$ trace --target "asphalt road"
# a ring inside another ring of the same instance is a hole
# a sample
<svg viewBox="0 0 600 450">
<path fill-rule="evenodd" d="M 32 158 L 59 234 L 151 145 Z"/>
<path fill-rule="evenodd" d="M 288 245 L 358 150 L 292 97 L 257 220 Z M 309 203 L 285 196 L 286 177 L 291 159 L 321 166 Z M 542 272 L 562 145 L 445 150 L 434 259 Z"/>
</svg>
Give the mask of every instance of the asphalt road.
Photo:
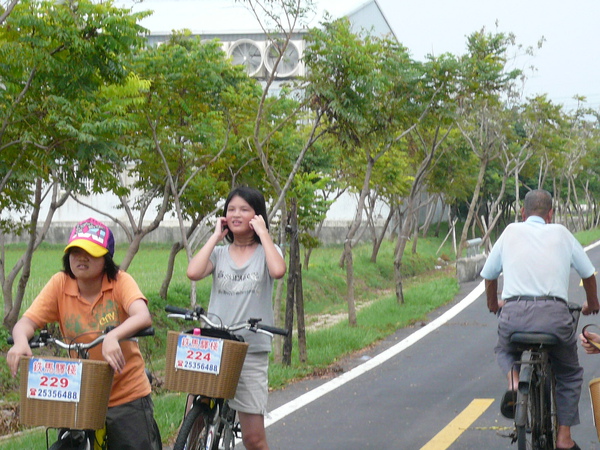
<svg viewBox="0 0 600 450">
<path fill-rule="evenodd" d="M 502 449 L 515 448 L 508 437 L 512 430 L 511 422 L 500 415 L 499 406 L 506 382 L 495 362 L 493 351 L 496 339 L 496 317 L 487 311 L 481 281 L 462 284 L 460 293 L 451 304 L 433 313 L 426 323 L 399 331 L 374 348 L 339 362 L 339 371 L 317 379 L 305 380 L 270 394 L 267 433 L 271 450 L 349 450 L 370 448 L 380 450 Z M 580 405 L 581 424 L 573 429 L 573 436 L 583 450 L 600 450 L 600 444 L 593 424 L 588 382 L 600 373 L 600 355 L 588 355 L 579 347 L 580 361 L 584 367 L 584 383 Z M 569 300 L 583 303 L 584 291 L 573 271 Z M 600 267 L 600 248 L 589 249 L 589 254 L 596 267 Z M 600 316 L 581 316 L 579 328 L 588 323 L 600 323 Z"/>
</svg>

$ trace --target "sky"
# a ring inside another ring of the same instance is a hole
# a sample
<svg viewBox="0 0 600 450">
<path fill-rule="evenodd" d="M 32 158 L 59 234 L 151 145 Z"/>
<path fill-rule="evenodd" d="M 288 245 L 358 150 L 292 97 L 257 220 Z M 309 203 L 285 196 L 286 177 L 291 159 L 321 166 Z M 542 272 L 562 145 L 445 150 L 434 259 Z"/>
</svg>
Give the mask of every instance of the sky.
<svg viewBox="0 0 600 450">
<path fill-rule="evenodd" d="M 545 41 L 534 57 L 522 57 L 517 60 L 516 67 L 526 70 L 531 64 L 537 68 L 535 73 L 527 72 L 528 78 L 525 88 L 528 95 L 544 93 L 554 102 L 564 104 L 567 109 L 574 108 L 577 102 L 571 98 L 576 95 L 587 96 L 587 104 L 597 110 L 600 108 L 600 27 L 598 23 L 600 16 L 600 0 L 577 0 L 569 2 L 562 0 L 504 0 L 500 1 L 476 0 L 377 0 L 390 26 L 401 43 L 408 48 L 414 58 L 420 60 L 428 53 L 437 54 L 448 52 L 462 55 L 466 50 L 466 37 L 485 26 L 487 31 L 498 31 L 515 34 L 518 44 L 536 47 L 542 36 Z"/>
<path fill-rule="evenodd" d="M 577 0 L 570 2 L 559 0 L 376 0 L 397 38 L 409 51 L 414 59 L 423 61 L 427 54 L 437 55 L 448 52 L 458 55 L 465 54 L 467 36 L 485 27 L 488 32 L 515 33 L 517 44 L 536 48 L 534 56 L 522 55 L 511 63 L 513 67 L 524 70 L 528 77 L 525 87 L 525 95 L 545 94 L 554 102 L 563 104 L 567 110 L 575 108 L 578 103 L 572 98 L 576 95 L 586 96 L 588 106 L 600 110 L 600 27 L 597 22 L 600 17 L 600 0 Z M 235 0 L 143 0 L 135 9 L 154 9 L 156 13 L 141 23 L 155 33 L 184 28 L 197 32 L 244 30 L 258 31 L 257 21 Z M 316 0 L 317 10 L 310 25 L 317 26 L 324 10 L 337 17 L 353 11 L 367 0 Z M 537 50 L 537 43 L 544 38 L 543 46 Z M 120 3 L 131 4 L 132 0 L 121 0 Z M 536 70 L 532 72 L 530 66 L 535 66 Z"/>
</svg>

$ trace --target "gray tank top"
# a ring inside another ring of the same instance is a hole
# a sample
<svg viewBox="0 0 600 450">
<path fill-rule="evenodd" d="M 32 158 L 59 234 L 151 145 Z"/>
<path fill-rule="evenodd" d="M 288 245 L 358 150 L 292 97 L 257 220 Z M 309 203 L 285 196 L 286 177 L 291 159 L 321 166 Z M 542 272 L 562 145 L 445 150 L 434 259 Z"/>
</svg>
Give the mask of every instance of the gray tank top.
<svg viewBox="0 0 600 450">
<path fill-rule="evenodd" d="M 213 279 L 208 311 L 210 320 L 228 325 L 244 322 L 251 318 L 262 318 L 261 323 L 265 325 L 274 325 L 272 298 L 274 280 L 269 274 L 263 245 L 259 245 L 246 263 L 239 268 L 229 255 L 229 245 L 219 245 L 213 251 L 210 258 L 214 268 L 212 273 Z M 245 330 L 238 331 L 250 345 L 248 351 L 253 353 L 271 351 L 271 338 L 261 333 L 255 333 Z M 282 253 L 278 246 L 278 251 Z"/>
</svg>

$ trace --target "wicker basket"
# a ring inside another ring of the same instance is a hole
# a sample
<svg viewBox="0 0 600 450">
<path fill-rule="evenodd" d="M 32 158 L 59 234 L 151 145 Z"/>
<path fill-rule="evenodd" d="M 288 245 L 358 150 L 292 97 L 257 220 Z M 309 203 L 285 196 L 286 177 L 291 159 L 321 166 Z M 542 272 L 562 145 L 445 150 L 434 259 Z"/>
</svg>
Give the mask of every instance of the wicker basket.
<svg viewBox="0 0 600 450">
<path fill-rule="evenodd" d="M 19 364 L 20 378 L 20 421 L 23 425 L 34 426 L 43 426 L 53 428 L 65 428 L 98 430 L 104 427 L 113 377 L 113 370 L 106 361 L 86 360 L 77 360 L 83 362 L 79 402 L 67 402 L 51 400 L 27 398 L 28 371 L 30 358 L 22 357 Z M 73 361 L 73 359 L 52 357 L 51 360 Z"/>
<path fill-rule="evenodd" d="M 175 361 L 179 332 L 169 331 L 167 338 L 166 367 L 165 387 L 170 390 L 187 393 L 229 399 L 234 397 L 248 346 L 246 343 L 230 340 L 223 340 L 223 350 L 221 360 L 221 369 L 218 375 L 175 368 Z"/>
<path fill-rule="evenodd" d="M 591 400 L 592 409 L 593 417 L 593 423 L 594 423 L 599 441 L 600 441 L 600 378 L 593 378 L 589 383 L 589 388 Z"/>
</svg>

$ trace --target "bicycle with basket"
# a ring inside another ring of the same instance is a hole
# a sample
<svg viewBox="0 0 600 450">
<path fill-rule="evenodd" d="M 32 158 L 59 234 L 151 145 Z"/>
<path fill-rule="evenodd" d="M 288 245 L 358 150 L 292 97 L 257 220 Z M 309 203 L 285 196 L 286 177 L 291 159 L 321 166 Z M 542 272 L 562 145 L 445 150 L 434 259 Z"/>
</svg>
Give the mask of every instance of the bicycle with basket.
<svg viewBox="0 0 600 450">
<path fill-rule="evenodd" d="M 106 448 L 105 441 L 105 421 L 114 373 L 108 362 L 88 359 L 88 351 L 103 342 L 105 335 L 114 327 L 108 327 L 97 337 L 88 343 L 75 342 L 82 337 L 91 333 L 86 333 L 66 342 L 55 337 L 46 329 L 41 330 L 28 342 L 31 348 L 41 348 L 51 345 L 67 351 L 73 357 L 44 356 L 22 357 L 19 362 L 20 402 L 20 421 L 24 426 L 46 426 L 46 447 L 50 450 L 89 450 Z M 150 327 L 141 331 L 131 338 L 154 335 L 154 329 Z M 58 439 L 50 445 L 49 431 L 53 429 L 58 430 Z M 6 342 L 15 344 L 11 336 Z"/>
<path fill-rule="evenodd" d="M 229 407 L 228 400 L 234 397 L 248 347 L 242 336 L 234 333 L 243 329 L 272 336 L 276 334 L 286 336 L 289 332 L 278 328 L 260 324 L 261 319 L 252 318 L 245 322 L 226 326 L 210 320 L 202 306 L 191 310 L 166 305 L 167 317 L 199 322 L 199 327 L 184 332 L 168 331 L 165 386 L 169 390 L 187 393 L 186 410 L 173 450 L 230 450 L 234 448 L 236 438 L 240 437 L 240 426 L 236 419 L 236 411 Z"/>
</svg>

